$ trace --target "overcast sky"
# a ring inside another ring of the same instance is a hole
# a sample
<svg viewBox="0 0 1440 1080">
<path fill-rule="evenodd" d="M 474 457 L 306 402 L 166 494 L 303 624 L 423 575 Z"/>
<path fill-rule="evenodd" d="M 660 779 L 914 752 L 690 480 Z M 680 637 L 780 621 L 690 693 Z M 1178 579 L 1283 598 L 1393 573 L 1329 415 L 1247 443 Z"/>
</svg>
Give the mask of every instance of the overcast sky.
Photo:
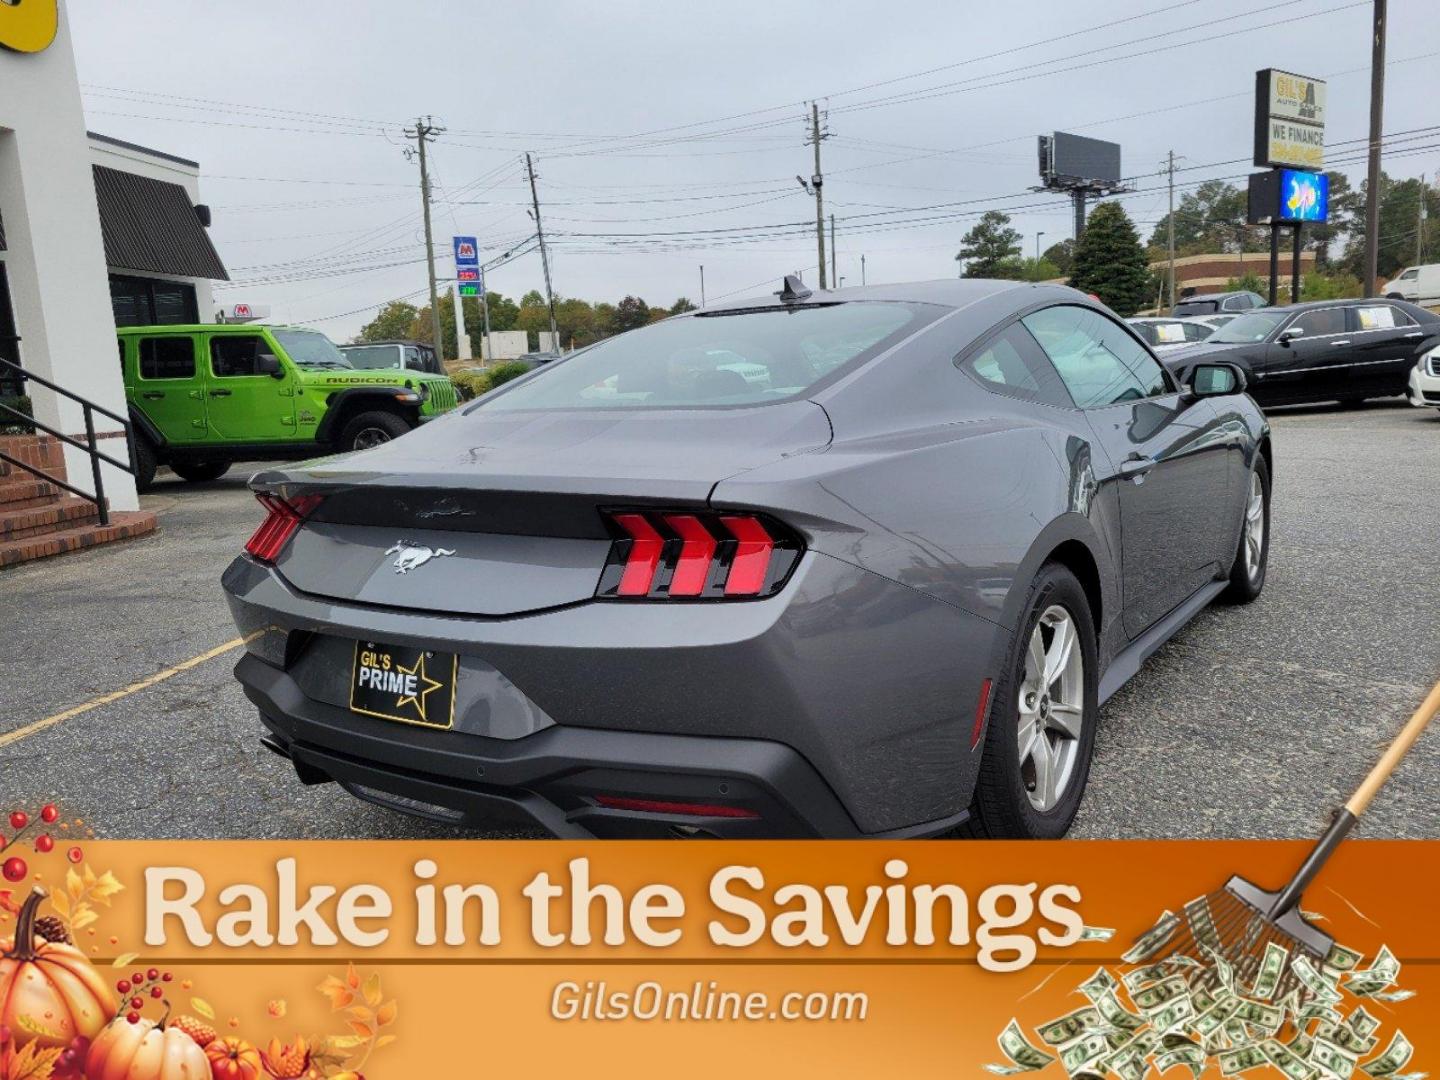
<svg viewBox="0 0 1440 1080">
<path fill-rule="evenodd" d="M 213 238 L 236 283 L 216 293 L 221 302 L 270 303 L 274 320 L 313 324 L 347 341 L 384 301 L 426 290 L 417 167 L 403 156 L 402 128 L 421 113 L 450 128 L 431 148 L 436 187 L 435 232 L 446 274 L 450 234 L 478 234 L 483 258 L 500 257 L 533 233 L 521 155 L 533 150 L 557 293 L 613 302 L 630 293 L 667 306 L 682 294 L 698 302 L 703 262 L 708 296 L 769 290 L 796 267 L 815 281 L 814 205 L 794 177 L 812 172 L 805 101 L 817 97 L 828 114 L 824 156 L 826 210 L 837 214 L 839 274 L 859 284 L 863 253 L 869 282 L 950 277 L 960 237 L 983 209 L 1010 209 L 1032 252 L 1072 234 L 1068 201 L 1025 192 L 1036 180 L 1035 135 L 1059 129 L 1115 140 L 1138 189 L 1123 201 L 1146 238 L 1166 207 L 1158 164 L 1169 149 L 1183 156 L 1178 184 L 1249 172 L 1254 71 L 1269 66 L 1329 79 L 1329 161 L 1361 178 L 1363 140 L 1368 113 L 1370 1 L 1121 0 L 1101 5 L 1031 0 L 677 2 L 261 0 L 240 4 L 170 0 L 68 0 L 90 129 L 200 161 L 202 198 L 214 208 Z M 1434 126 L 1440 28 L 1432 0 L 1391 0 L 1386 134 Z M 1399 135 L 1385 167 L 1395 177 L 1440 172 L 1440 129 Z M 514 298 L 543 284 L 539 255 L 529 253 L 490 272 L 489 286 Z"/>
</svg>

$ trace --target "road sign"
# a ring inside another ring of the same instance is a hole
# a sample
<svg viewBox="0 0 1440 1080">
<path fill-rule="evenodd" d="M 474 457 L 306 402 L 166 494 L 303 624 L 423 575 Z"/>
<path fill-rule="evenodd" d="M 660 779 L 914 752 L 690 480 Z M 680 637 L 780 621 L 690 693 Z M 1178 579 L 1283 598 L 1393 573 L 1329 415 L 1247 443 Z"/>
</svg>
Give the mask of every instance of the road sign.
<svg viewBox="0 0 1440 1080">
<path fill-rule="evenodd" d="M 478 268 L 479 263 L 478 252 L 478 246 L 475 236 L 454 236 L 453 241 L 454 258 L 457 270 L 463 268 Z"/>
</svg>

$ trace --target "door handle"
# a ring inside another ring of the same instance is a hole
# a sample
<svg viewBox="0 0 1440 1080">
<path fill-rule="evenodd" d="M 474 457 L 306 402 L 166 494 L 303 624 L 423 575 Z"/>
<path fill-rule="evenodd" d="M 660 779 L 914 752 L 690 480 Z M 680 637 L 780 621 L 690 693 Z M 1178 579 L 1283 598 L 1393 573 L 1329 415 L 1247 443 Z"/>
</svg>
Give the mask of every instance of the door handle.
<svg viewBox="0 0 1440 1080">
<path fill-rule="evenodd" d="M 1413 331 L 1415 332 L 1406 333 L 1403 337 L 1408 340 L 1421 338 L 1425 336 L 1423 332 L 1419 331 Z"/>
<path fill-rule="evenodd" d="M 1332 347 L 1344 347 L 1349 346 L 1353 343 L 1348 339 L 1346 340 L 1337 340 L 1330 343 Z"/>
<path fill-rule="evenodd" d="M 1144 476 L 1155 467 L 1157 463 L 1154 458 L 1143 455 L 1136 452 L 1120 465 L 1120 476 L 1133 479 L 1138 479 Z"/>
<path fill-rule="evenodd" d="M 228 389 L 217 389 L 209 391 L 210 396 L 215 397 L 227 397 L 232 395 L 232 391 Z"/>
<path fill-rule="evenodd" d="M 162 399 L 166 396 L 164 392 L 160 391 L 147 391 L 142 393 L 142 397 L 149 400 L 157 400 Z"/>
</svg>

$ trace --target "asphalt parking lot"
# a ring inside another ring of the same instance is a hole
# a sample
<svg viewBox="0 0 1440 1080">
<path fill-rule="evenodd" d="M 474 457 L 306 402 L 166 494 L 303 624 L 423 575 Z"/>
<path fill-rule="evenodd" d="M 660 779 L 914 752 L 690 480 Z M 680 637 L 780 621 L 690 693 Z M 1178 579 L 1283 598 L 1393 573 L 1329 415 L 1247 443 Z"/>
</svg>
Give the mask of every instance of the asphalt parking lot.
<svg viewBox="0 0 1440 1080">
<path fill-rule="evenodd" d="M 1092 838 L 1313 836 L 1350 792 L 1440 671 L 1440 415 L 1385 401 L 1360 409 L 1310 408 L 1273 414 L 1276 461 L 1270 576 L 1262 599 L 1246 609 L 1212 608 L 1176 637 L 1104 709 L 1090 786 L 1073 835 Z M 20 566 L 0 574 L 0 656 L 4 656 L 4 706 L 0 713 L 0 788 L 7 806 L 56 800 L 109 837 L 363 837 L 536 835 L 510 826 L 461 832 L 356 802 L 333 785 L 304 789 L 284 762 L 259 747 L 257 719 L 230 674 L 237 652 L 209 659 L 137 692 L 47 724 L 38 724 L 209 651 L 236 637 L 217 580 L 260 518 L 239 467 L 220 481 L 196 486 L 165 478 L 143 502 L 161 514 L 161 533 L 139 541 Z M 1440 730 L 1425 735 L 1365 819 L 1360 836 L 1440 838 Z"/>
</svg>

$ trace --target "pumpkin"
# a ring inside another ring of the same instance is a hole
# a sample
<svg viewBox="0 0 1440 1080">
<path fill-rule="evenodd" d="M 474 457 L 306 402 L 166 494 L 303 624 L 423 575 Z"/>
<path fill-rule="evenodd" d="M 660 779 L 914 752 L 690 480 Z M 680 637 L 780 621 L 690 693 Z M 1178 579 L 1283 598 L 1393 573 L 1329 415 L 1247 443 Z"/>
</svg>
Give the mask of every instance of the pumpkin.
<svg viewBox="0 0 1440 1080">
<path fill-rule="evenodd" d="M 90 1048 L 85 1067 L 86 1080 L 211 1080 L 211 1065 L 205 1051 L 182 1029 L 145 1019 L 132 1023 L 122 1017 L 113 1021 L 100 1033 Z"/>
<path fill-rule="evenodd" d="M 237 1037 L 227 1037 L 211 1041 L 205 1048 L 214 1080 L 260 1080 L 265 1076 L 261 1069 L 261 1059 L 259 1051 L 252 1045 Z"/>
<path fill-rule="evenodd" d="M 66 1047 L 78 1036 L 93 1040 L 116 1010 L 116 1003 L 110 989 L 80 950 L 68 944 L 49 941 L 35 933 L 36 913 L 46 893 L 37 886 L 20 909 L 14 940 L 3 944 L 0 954 L 0 1027 L 9 1028 L 17 1048 L 33 1040 L 43 1047 Z"/>
</svg>

